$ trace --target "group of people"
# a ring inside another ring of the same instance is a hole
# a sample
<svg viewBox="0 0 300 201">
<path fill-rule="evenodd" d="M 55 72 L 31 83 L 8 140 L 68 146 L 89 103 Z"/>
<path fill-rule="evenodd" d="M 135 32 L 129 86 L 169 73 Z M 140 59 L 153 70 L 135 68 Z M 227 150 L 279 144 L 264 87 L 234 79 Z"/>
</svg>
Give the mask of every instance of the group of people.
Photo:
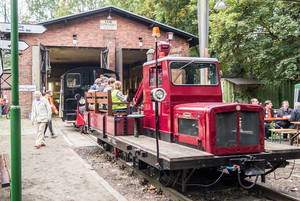
<svg viewBox="0 0 300 201">
<path fill-rule="evenodd" d="M 52 113 L 58 114 L 58 112 L 54 104 L 53 99 L 51 96 L 51 91 L 47 91 L 42 97 L 42 93 L 39 91 L 35 91 L 34 94 L 34 99 L 32 105 L 32 111 L 31 116 L 32 124 L 35 125 L 36 129 L 36 136 L 37 134 L 35 146 L 38 149 L 44 146 L 46 146 L 45 140 L 47 129 L 48 127 L 52 138 L 56 138 L 56 136 L 53 131 L 52 124 Z"/>
<path fill-rule="evenodd" d="M 45 140 L 47 129 L 48 127 L 52 138 L 55 138 L 56 136 L 53 131 L 52 122 L 52 113 L 59 114 L 54 104 L 53 99 L 51 96 L 51 91 L 47 91 L 44 95 L 39 91 L 34 91 L 34 99 L 32 105 L 32 111 L 31 116 L 32 124 L 35 125 L 36 133 L 36 138 L 35 147 L 38 149 L 46 145 Z M 94 84 L 90 87 L 89 92 L 92 91 L 104 92 L 111 91 L 112 98 L 112 102 L 127 102 L 127 96 L 123 95 L 122 90 L 122 85 L 120 81 L 117 81 L 113 78 L 102 77 L 95 80 Z M 113 110 L 123 110 L 127 109 L 126 105 L 120 104 L 114 104 L 112 107 Z"/>
<path fill-rule="evenodd" d="M 272 103 L 270 100 L 266 100 L 264 104 L 264 110 L 265 118 L 280 117 L 286 118 L 289 120 L 279 120 L 275 121 L 274 129 L 275 128 L 290 128 L 294 129 L 297 127 L 293 124 L 291 124 L 291 122 L 298 121 L 300 121 L 300 102 L 296 102 L 294 106 L 294 110 L 289 107 L 289 102 L 286 100 L 282 102 L 282 106 L 277 112 L 277 114 L 275 114 Z M 271 122 L 266 120 L 265 125 L 265 138 L 268 139 L 271 135 L 271 133 L 269 129 L 271 128 Z M 254 98 L 252 99 L 251 100 L 251 104 L 258 105 L 259 105 L 259 101 L 255 98 Z M 287 138 L 287 134 L 282 137 Z"/>
<path fill-rule="evenodd" d="M 104 76 L 105 77 L 99 78 L 97 78 L 92 86 L 90 87 L 89 92 L 93 91 L 104 92 L 111 91 L 112 101 L 112 102 L 116 103 L 123 102 L 127 102 L 127 96 L 122 94 L 122 84 L 120 81 L 116 81 L 116 79 L 112 77 L 110 78 L 108 78 Z M 126 111 L 127 110 L 127 106 L 123 104 L 113 104 L 112 106 L 112 110 L 122 111 L 122 110 Z"/>
</svg>

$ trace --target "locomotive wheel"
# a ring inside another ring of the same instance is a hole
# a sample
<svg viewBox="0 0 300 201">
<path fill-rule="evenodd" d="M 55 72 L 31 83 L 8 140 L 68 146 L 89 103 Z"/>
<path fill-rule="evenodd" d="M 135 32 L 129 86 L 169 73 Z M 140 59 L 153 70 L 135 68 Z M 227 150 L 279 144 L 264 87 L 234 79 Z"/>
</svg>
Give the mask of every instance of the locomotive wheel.
<svg viewBox="0 0 300 201">
<path fill-rule="evenodd" d="M 172 185 L 174 182 L 176 178 L 176 175 L 174 171 L 161 171 L 161 176 L 159 178 L 160 183 L 167 187 L 173 186 Z"/>
</svg>

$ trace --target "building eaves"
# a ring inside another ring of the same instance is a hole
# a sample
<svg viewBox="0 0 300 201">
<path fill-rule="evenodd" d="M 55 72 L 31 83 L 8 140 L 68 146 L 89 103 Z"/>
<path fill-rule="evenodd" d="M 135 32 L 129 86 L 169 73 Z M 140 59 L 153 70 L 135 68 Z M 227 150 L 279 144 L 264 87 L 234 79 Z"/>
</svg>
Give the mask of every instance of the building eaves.
<svg viewBox="0 0 300 201">
<path fill-rule="evenodd" d="M 53 19 L 39 23 L 38 24 L 46 26 L 57 24 L 59 23 L 63 23 L 85 17 L 101 13 L 110 12 L 130 19 L 146 25 L 150 27 L 152 27 L 155 25 L 159 26 L 159 28 L 163 31 L 168 32 L 172 32 L 178 36 L 188 40 L 190 46 L 194 46 L 197 45 L 199 40 L 197 36 L 176 28 L 156 21 L 137 14 L 131 12 L 114 6 L 108 6 L 98 9 L 89 11 L 76 14 L 69 15 Z"/>
<path fill-rule="evenodd" d="M 258 80 L 253 79 L 239 78 L 222 78 L 236 85 L 258 85 L 260 84 Z"/>
</svg>

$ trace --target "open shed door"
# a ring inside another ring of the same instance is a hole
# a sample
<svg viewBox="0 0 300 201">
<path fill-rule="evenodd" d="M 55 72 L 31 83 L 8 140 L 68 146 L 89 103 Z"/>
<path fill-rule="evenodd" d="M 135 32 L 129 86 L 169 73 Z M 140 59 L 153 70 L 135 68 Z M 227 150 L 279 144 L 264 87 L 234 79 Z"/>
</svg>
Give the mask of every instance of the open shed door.
<svg viewBox="0 0 300 201">
<path fill-rule="evenodd" d="M 43 92 L 45 92 L 47 88 L 47 79 L 48 71 L 50 70 L 49 55 L 49 51 L 41 44 L 37 45 L 39 46 L 32 46 L 32 84 L 36 86 L 36 90 Z"/>
<path fill-rule="evenodd" d="M 47 81 L 48 74 L 50 73 L 51 69 L 49 58 L 49 50 L 48 50 L 41 44 L 39 44 L 40 50 L 40 58 L 41 80 L 41 91 L 44 92 L 47 90 L 48 90 Z"/>
<path fill-rule="evenodd" d="M 0 49 L 0 78 L 2 76 L 3 72 L 3 64 L 2 53 L 2 49 Z"/>
</svg>

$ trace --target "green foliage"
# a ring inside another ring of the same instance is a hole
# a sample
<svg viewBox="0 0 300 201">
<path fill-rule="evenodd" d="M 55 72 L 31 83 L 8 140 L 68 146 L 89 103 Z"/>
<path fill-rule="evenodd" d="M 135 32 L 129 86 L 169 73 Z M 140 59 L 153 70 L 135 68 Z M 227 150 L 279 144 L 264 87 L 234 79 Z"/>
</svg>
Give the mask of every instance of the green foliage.
<svg viewBox="0 0 300 201">
<path fill-rule="evenodd" d="M 227 9 L 223 11 L 214 10 L 215 1 L 210 1 L 210 16 L 209 45 L 210 55 L 218 58 L 224 75 L 254 78 L 261 80 L 264 84 L 275 80 L 279 82 L 283 80 L 300 80 L 300 41 L 299 37 L 300 31 L 300 3 L 288 1 L 270 0 L 223 0 L 227 5 Z M 20 19 L 23 22 L 30 22 L 34 23 L 66 15 L 87 11 L 109 5 L 114 5 L 124 9 L 161 22 L 193 34 L 198 36 L 197 4 L 197 0 L 128 0 L 124 1 L 116 0 L 25 0 L 28 8 L 28 13 Z M 199 56 L 198 47 L 193 47 L 191 50 L 191 56 Z"/>
<path fill-rule="evenodd" d="M 299 40 L 300 26 L 299 16 L 300 14 L 300 4 L 295 2 L 286 2 L 274 0 L 267 0 L 263 1 L 257 0 L 227 0 L 227 9 L 224 11 L 212 11 L 210 18 L 210 48 L 221 62 L 221 66 L 225 74 L 244 77 L 252 77 L 262 80 L 266 82 L 288 80 L 300 80 L 300 38 Z"/>
</svg>

